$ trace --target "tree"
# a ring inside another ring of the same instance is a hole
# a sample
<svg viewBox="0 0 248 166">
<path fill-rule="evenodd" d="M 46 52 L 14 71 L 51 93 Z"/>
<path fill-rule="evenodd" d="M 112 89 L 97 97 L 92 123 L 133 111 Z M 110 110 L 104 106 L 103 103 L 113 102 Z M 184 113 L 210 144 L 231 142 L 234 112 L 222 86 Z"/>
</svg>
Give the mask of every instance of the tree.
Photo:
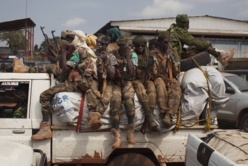
<svg viewBox="0 0 248 166">
<path fill-rule="evenodd" d="M 5 41 L 6 42 L 8 46 L 14 54 L 17 54 L 19 49 L 25 49 L 25 43 L 26 41 L 23 30 L 19 30 L 17 31 L 13 31 L 5 32 L 1 34 L 0 35 L 0 39 L 1 41 Z"/>
</svg>

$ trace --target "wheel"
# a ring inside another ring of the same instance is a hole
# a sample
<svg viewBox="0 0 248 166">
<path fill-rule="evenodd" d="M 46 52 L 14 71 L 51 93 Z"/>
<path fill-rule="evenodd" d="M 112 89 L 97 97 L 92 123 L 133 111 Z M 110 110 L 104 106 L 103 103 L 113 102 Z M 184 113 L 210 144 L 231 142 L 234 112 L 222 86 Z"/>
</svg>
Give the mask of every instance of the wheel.
<svg viewBox="0 0 248 166">
<path fill-rule="evenodd" d="M 245 115 L 241 117 L 239 124 L 239 129 L 244 130 L 246 132 L 248 132 L 248 114 L 245 114 Z"/>
<path fill-rule="evenodd" d="M 147 157 L 141 154 L 135 153 L 124 153 L 126 154 L 121 154 L 112 159 L 107 165 L 108 166 L 155 166 L 155 164 Z"/>
</svg>

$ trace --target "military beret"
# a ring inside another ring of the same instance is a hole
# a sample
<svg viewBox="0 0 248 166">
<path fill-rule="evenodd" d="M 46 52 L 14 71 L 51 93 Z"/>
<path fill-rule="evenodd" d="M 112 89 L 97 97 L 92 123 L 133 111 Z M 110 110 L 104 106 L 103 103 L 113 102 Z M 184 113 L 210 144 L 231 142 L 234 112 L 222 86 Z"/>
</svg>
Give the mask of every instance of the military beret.
<svg viewBox="0 0 248 166">
<path fill-rule="evenodd" d="M 134 45 L 139 44 L 145 43 L 146 45 L 147 41 L 143 36 L 139 35 L 135 37 L 132 41 L 132 42 Z"/>
<path fill-rule="evenodd" d="M 130 35 L 122 35 L 116 40 L 118 41 L 116 41 L 118 45 L 126 44 L 131 45 L 132 43 L 132 39 Z"/>
</svg>

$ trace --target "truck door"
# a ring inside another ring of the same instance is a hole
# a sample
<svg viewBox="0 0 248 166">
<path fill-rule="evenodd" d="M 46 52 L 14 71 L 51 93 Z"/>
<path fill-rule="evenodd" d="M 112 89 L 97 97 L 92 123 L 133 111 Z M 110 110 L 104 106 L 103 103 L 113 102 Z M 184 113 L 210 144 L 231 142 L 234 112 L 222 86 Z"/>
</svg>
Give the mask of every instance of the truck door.
<svg viewBox="0 0 248 166">
<path fill-rule="evenodd" d="M 22 79 L 13 80 L 9 79 L 3 79 L 3 76 L 0 82 L 0 139 L 3 140 L 9 140 L 18 142 L 23 144 L 30 145 L 31 145 L 30 137 L 32 133 L 31 126 L 31 122 L 29 108 L 30 103 L 29 103 L 31 84 L 31 80 L 27 79 L 28 80 Z"/>
</svg>

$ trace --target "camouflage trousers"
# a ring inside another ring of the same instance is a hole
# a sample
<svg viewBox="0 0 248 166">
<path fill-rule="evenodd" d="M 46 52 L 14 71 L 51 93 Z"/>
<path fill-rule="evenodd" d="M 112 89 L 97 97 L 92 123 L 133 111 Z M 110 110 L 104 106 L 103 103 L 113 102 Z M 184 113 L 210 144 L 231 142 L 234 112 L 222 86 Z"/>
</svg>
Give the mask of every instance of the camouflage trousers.
<svg viewBox="0 0 248 166">
<path fill-rule="evenodd" d="M 98 89 L 98 83 L 96 82 L 94 82 L 89 90 L 88 90 L 86 94 L 87 100 L 87 107 L 89 111 L 96 112 L 100 112 L 98 113 L 103 114 L 107 108 L 109 104 L 112 97 L 112 85 L 108 83 L 107 83 L 106 87 L 103 91 L 102 94 Z"/>
<path fill-rule="evenodd" d="M 147 87 L 146 87 L 149 100 L 149 102 L 151 110 L 155 110 L 154 109 L 157 104 L 160 112 L 160 114 L 170 113 L 168 114 L 174 115 L 177 113 L 180 106 L 181 98 L 182 94 L 180 84 L 176 79 L 172 79 L 165 82 L 162 78 L 158 78 L 153 81 L 148 81 L 147 83 Z"/>
<path fill-rule="evenodd" d="M 44 65 L 33 66 L 29 68 L 29 73 L 47 73 L 51 74 L 50 73 L 54 74 L 55 77 L 61 74 L 61 70 L 60 67 L 56 64 L 42 64 Z"/>
<path fill-rule="evenodd" d="M 88 78 L 84 77 L 75 82 L 72 82 L 66 81 L 63 83 L 58 84 L 48 89 L 41 93 L 40 97 L 41 109 L 43 115 L 47 115 L 51 113 L 52 113 L 51 102 L 55 94 L 61 92 L 86 92 L 91 86 L 93 81 L 96 81 L 91 78 Z"/>
<path fill-rule="evenodd" d="M 111 118 L 113 128 L 119 129 L 120 119 L 120 112 L 122 108 L 121 97 L 121 89 L 119 86 L 112 84 L 109 82 L 107 82 L 107 85 L 105 90 L 104 90 L 102 94 L 98 91 L 98 85 L 96 82 L 92 87 L 92 88 L 87 91 L 87 106 L 89 110 L 89 111 L 98 112 L 102 115 L 110 104 L 110 120 Z"/>
<path fill-rule="evenodd" d="M 133 124 L 134 117 L 135 115 L 135 111 L 134 98 L 135 92 L 132 81 L 125 81 L 122 88 L 122 100 L 123 100 L 126 113 L 126 115 L 128 119 L 128 124 Z"/>
</svg>

